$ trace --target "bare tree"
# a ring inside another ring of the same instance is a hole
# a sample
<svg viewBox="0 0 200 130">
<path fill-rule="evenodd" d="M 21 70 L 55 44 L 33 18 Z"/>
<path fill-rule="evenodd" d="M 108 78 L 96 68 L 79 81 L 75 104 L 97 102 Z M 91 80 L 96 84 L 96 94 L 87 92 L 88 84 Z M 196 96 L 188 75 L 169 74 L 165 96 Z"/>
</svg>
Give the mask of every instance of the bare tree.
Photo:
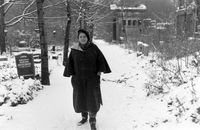
<svg viewBox="0 0 200 130">
<path fill-rule="evenodd" d="M 44 0 L 36 0 L 37 8 L 38 20 L 38 24 L 40 37 L 41 53 L 41 83 L 44 85 L 50 85 L 49 75 L 48 60 L 48 48 L 47 43 L 45 37 L 46 33 L 44 27 L 45 26 L 44 21 L 43 14 L 44 16 L 43 6 Z"/>
<path fill-rule="evenodd" d="M 195 1 L 197 5 L 197 18 L 198 20 L 197 25 L 199 25 L 200 23 L 200 0 L 195 0 Z"/>
<path fill-rule="evenodd" d="M 5 22 L 4 18 L 5 20 L 4 6 L 4 0 L 0 0 L 0 6 L 1 4 L 0 11 L 0 40 L 1 54 L 4 52 L 6 52 L 5 37 Z"/>
<path fill-rule="evenodd" d="M 5 30 L 8 25 L 6 21 L 5 20 L 5 16 L 8 11 L 13 5 L 15 2 L 16 2 L 20 2 L 16 0 L 16 1 L 15 0 L 11 1 L 13 0 L 7 1 L 1 0 L 0 3 L 0 41 L 1 45 L 0 43 L 1 50 L 1 54 L 4 52 L 6 52 L 6 45 L 5 41 L 6 43 L 5 37 L 6 33 L 5 35 Z M 24 17 L 21 17 L 17 19 L 17 22 L 15 20 L 15 22 L 8 26 L 10 26 L 15 24 L 20 21 L 22 21 L 20 20 Z M 30 5 L 23 11 L 25 12 L 30 6 Z M 35 2 L 33 1 L 31 4 L 32 4 Z"/>
<path fill-rule="evenodd" d="M 105 12 L 106 11 L 110 8 L 110 4 L 113 3 L 114 0 L 80 0 L 75 0 L 77 1 L 73 1 L 73 4 L 77 7 L 73 9 L 73 11 L 74 15 L 77 17 L 76 23 L 80 26 L 77 28 L 82 28 L 88 30 L 90 34 L 92 40 L 93 37 L 93 34 L 94 28 L 98 23 L 102 22 L 104 18 L 109 17 L 111 13 Z"/>
</svg>

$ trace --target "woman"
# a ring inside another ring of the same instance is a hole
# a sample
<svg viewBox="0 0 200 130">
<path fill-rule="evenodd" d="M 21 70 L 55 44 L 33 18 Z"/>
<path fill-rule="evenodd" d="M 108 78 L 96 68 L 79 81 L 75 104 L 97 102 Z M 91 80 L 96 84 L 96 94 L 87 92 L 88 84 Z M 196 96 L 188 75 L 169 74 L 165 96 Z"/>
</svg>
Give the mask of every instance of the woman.
<svg viewBox="0 0 200 130">
<path fill-rule="evenodd" d="M 73 104 L 75 112 L 80 113 L 81 113 L 82 117 L 82 120 L 77 124 L 80 125 L 86 123 L 88 118 L 88 113 L 89 115 L 89 121 L 91 128 L 91 130 L 96 130 L 96 115 L 99 110 L 102 103 L 101 93 L 100 86 L 100 76 L 101 72 L 106 73 L 110 73 L 111 71 L 109 66 L 104 56 L 100 50 L 94 43 L 90 42 L 90 39 L 89 34 L 86 30 L 80 29 L 78 32 L 78 39 L 79 43 L 75 44 L 71 49 L 66 67 L 65 66 L 64 76 L 68 77 L 72 76 L 71 81 L 73 88 Z"/>
</svg>

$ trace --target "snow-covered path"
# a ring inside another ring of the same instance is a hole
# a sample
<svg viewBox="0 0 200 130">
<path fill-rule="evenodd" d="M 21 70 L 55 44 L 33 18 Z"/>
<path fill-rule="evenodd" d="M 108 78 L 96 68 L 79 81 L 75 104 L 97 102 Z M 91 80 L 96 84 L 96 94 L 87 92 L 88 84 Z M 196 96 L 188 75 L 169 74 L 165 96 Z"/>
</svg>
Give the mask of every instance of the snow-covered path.
<svg viewBox="0 0 200 130">
<path fill-rule="evenodd" d="M 158 100 L 147 98 L 146 94 L 143 90 L 143 87 L 146 77 L 142 68 L 146 62 L 146 61 L 136 57 L 135 53 L 129 54 L 117 45 L 109 45 L 102 41 L 96 41 L 103 52 L 111 68 L 112 72 L 111 74 L 103 75 L 101 84 L 103 104 L 97 116 L 97 126 L 99 130 L 147 130 L 156 125 L 155 123 L 161 123 L 168 119 L 168 115 L 166 113 L 166 105 Z M 25 105 L 20 105 L 16 107 L 12 107 L 4 106 L 0 107 L 0 129 L 3 130 L 90 130 L 89 123 L 82 126 L 76 126 L 76 124 L 80 119 L 80 115 L 74 112 L 72 104 L 72 89 L 70 79 L 62 76 L 64 68 L 60 65 L 56 65 L 51 74 L 51 86 L 45 86 L 43 90 L 34 98 L 34 100 Z M 166 130 L 162 128 L 157 127 L 158 130 Z M 151 129 L 155 130 L 155 127 Z M 174 127 L 170 127 L 171 130 Z M 1 114 L 3 115 L 1 119 Z"/>
</svg>

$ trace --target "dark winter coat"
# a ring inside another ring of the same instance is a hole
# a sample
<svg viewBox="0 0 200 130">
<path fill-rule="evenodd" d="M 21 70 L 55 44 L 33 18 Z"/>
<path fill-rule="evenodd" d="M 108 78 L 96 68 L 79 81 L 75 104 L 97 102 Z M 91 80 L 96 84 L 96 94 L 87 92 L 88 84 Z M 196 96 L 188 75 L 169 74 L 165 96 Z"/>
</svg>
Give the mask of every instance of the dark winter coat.
<svg viewBox="0 0 200 130">
<path fill-rule="evenodd" d="M 71 49 L 66 67 L 65 66 L 64 76 L 68 77 L 72 76 L 71 80 L 73 88 L 73 105 L 76 113 L 77 112 L 98 112 L 99 108 L 100 108 L 100 104 L 102 104 L 101 92 L 100 87 L 100 76 L 97 74 L 98 72 L 109 73 L 111 72 L 110 68 L 104 56 L 97 46 L 95 44 L 91 43 L 84 50 L 81 48 L 79 44 L 74 45 Z"/>
</svg>

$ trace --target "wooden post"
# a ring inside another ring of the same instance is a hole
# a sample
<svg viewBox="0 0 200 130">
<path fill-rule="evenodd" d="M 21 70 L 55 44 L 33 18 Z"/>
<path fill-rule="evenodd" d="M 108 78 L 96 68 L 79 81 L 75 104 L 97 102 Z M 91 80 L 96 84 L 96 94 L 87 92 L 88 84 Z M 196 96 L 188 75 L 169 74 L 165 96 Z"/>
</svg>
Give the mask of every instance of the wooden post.
<svg viewBox="0 0 200 130">
<path fill-rule="evenodd" d="M 115 28 L 117 28 L 116 23 L 116 18 L 113 18 L 113 41 L 116 41 L 117 40 L 116 33 L 117 33 L 117 29 Z"/>
</svg>

